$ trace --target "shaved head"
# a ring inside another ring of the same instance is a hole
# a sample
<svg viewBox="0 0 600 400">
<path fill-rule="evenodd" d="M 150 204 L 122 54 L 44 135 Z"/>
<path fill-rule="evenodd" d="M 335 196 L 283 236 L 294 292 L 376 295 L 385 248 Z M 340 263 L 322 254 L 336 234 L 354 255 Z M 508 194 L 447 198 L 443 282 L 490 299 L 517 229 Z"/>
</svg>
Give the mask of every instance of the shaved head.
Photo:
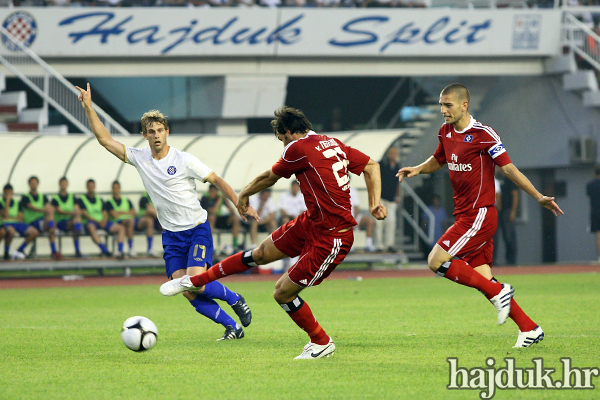
<svg viewBox="0 0 600 400">
<path fill-rule="evenodd" d="M 456 95 L 458 101 L 462 103 L 463 101 L 470 102 L 470 95 L 468 89 L 463 85 L 458 83 L 454 83 L 445 87 L 442 91 L 440 95 L 442 96 L 447 95 Z"/>
</svg>

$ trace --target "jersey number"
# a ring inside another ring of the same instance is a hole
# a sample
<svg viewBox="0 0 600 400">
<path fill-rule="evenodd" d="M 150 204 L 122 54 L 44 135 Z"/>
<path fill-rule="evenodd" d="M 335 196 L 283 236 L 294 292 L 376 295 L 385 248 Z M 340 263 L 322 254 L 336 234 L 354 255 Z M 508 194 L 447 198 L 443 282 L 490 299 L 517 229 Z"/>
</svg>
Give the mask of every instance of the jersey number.
<svg viewBox="0 0 600 400">
<path fill-rule="evenodd" d="M 323 151 L 323 155 L 328 158 L 336 157 L 338 161 L 332 165 L 333 173 L 336 179 L 339 186 L 341 187 L 348 184 L 349 180 L 347 173 L 347 167 L 349 163 L 347 156 L 344 151 L 341 150 L 340 147 L 335 147 Z M 343 175 L 340 176 L 339 171 L 343 170 Z M 339 157 L 343 155 L 343 159 Z"/>
</svg>

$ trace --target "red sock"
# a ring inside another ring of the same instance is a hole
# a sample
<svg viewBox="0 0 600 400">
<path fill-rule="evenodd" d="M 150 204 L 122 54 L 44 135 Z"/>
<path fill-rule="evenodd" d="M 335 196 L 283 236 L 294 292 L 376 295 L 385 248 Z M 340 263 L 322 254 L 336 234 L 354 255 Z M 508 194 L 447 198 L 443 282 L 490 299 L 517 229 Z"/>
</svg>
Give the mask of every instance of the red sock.
<svg viewBox="0 0 600 400">
<path fill-rule="evenodd" d="M 194 286 L 199 287 L 206 285 L 206 284 L 224 277 L 230 275 L 247 271 L 249 267 L 242 263 L 242 253 L 238 253 L 227 258 L 216 265 L 213 266 L 203 273 L 191 277 L 190 280 Z"/>
<path fill-rule="evenodd" d="M 511 301 L 511 310 L 509 316 L 517 325 L 521 332 L 528 332 L 534 329 L 537 325 L 521 308 L 513 298 Z M 492 297 L 486 295 L 488 300 Z"/>
<path fill-rule="evenodd" d="M 300 309 L 292 313 L 288 313 L 288 314 L 296 324 L 308 334 L 312 342 L 321 345 L 326 345 L 329 341 L 329 337 L 316 320 L 310 308 L 306 302 L 304 302 Z"/>
<path fill-rule="evenodd" d="M 451 261 L 450 265 L 444 276 L 446 278 L 459 284 L 466 286 L 475 288 L 493 297 L 500 293 L 502 289 L 502 285 L 497 282 L 495 283 L 485 278 L 464 261 L 459 259 L 456 259 Z"/>
</svg>

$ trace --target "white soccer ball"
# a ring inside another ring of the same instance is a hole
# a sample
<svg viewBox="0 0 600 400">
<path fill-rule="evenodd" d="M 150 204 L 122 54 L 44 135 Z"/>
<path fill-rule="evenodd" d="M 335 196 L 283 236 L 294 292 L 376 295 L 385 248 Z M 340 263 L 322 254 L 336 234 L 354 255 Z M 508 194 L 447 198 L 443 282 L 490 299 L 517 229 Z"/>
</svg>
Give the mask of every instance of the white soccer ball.
<svg viewBox="0 0 600 400">
<path fill-rule="evenodd" d="M 137 351 L 141 351 L 148 350 L 155 346 L 157 340 L 158 332 L 156 325 L 150 319 L 140 316 L 135 316 L 127 319 L 123 324 L 121 336 L 124 343 L 130 350 Z"/>
</svg>

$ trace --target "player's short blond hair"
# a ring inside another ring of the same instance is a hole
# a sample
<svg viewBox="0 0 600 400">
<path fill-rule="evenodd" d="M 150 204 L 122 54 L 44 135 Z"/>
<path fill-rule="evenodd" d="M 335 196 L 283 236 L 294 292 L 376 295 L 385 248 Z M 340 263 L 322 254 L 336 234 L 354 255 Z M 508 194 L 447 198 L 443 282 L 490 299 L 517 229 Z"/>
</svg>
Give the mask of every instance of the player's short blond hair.
<svg viewBox="0 0 600 400">
<path fill-rule="evenodd" d="M 158 110 L 151 110 L 143 114 L 141 121 L 142 133 L 147 133 L 147 130 L 150 125 L 155 122 L 162 124 L 167 131 L 169 129 L 168 124 L 167 117 Z"/>
</svg>

